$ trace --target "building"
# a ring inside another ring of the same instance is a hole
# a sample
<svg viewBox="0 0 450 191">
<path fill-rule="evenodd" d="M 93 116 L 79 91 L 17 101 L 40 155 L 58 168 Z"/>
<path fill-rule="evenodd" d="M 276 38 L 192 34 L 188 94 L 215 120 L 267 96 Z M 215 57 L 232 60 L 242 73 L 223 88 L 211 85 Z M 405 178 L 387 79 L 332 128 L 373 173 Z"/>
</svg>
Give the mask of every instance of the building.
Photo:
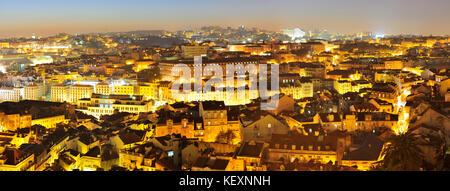
<svg viewBox="0 0 450 191">
<path fill-rule="evenodd" d="M 369 168 L 376 166 L 378 162 L 382 160 L 383 156 L 384 142 L 378 138 L 374 135 L 370 135 L 365 138 L 363 143 L 356 148 L 348 152 L 343 156 L 342 161 L 342 166 L 350 166 L 355 167 L 359 170 L 364 170 L 366 171 L 371 169 Z"/>
<path fill-rule="evenodd" d="M 9 87 L 1 87 L 0 90 L 0 102 L 9 101 L 17 102 L 21 100 L 21 96 L 23 91 L 23 88 Z"/>
<path fill-rule="evenodd" d="M 342 123 L 343 129 L 349 131 L 349 132 L 358 130 L 365 131 L 375 131 L 381 128 L 385 128 L 396 129 L 398 121 L 398 115 L 386 113 L 378 112 L 358 112 L 360 113 L 348 114 L 343 115 Z"/>
<path fill-rule="evenodd" d="M 303 98 L 312 97 L 313 97 L 314 90 L 312 81 L 307 78 L 301 78 L 301 79 L 290 82 L 285 83 L 282 81 L 284 83 L 280 83 L 280 93 L 293 97 L 293 99 L 298 100 Z"/>
<path fill-rule="evenodd" d="M 338 80 L 334 81 L 334 88 L 338 93 L 342 95 L 346 93 L 351 92 L 359 93 L 361 89 L 363 89 L 368 88 L 368 89 L 372 88 L 372 84 L 370 82 L 363 80 L 347 81 L 349 80 Z"/>
<path fill-rule="evenodd" d="M 270 141 L 272 137 L 272 134 L 287 134 L 290 128 L 284 118 L 279 117 L 272 114 L 268 114 L 266 115 L 257 116 L 249 117 L 241 117 L 241 123 L 242 128 L 241 130 L 243 137 L 243 141 Z"/>
<path fill-rule="evenodd" d="M 203 124 L 199 123 L 195 123 L 195 121 L 191 119 L 191 120 L 186 119 L 188 118 L 182 118 L 184 119 L 174 121 L 173 119 L 165 119 L 165 123 L 162 121 L 156 125 L 155 134 L 156 137 L 160 137 L 173 134 L 179 134 L 183 137 L 190 138 L 194 138 L 196 137 L 194 131 L 194 130 L 196 126 L 200 126 Z"/>
<path fill-rule="evenodd" d="M 43 117 L 45 118 L 32 119 L 31 124 L 32 125 L 41 125 L 49 129 L 56 128 L 56 125 L 60 123 L 62 123 L 67 124 L 69 121 L 69 119 L 66 119 L 64 115 L 56 115 L 58 116 Z"/>
<path fill-rule="evenodd" d="M 112 92 L 111 88 L 109 84 L 105 82 L 100 82 L 102 83 L 98 83 L 95 87 L 95 93 L 97 94 L 106 95 L 110 95 Z"/>
<path fill-rule="evenodd" d="M 371 90 L 370 97 L 380 99 L 386 101 L 390 103 L 397 103 L 398 99 L 398 97 L 400 94 L 399 90 L 395 84 L 391 83 L 375 83 L 372 88 Z"/>
<path fill-rule="evenodd" d="M 135 95 L 136 96 L 124 95 L 113 95 L 115 94 L 107 95 L 93 94 L 89 98 L 85 98 L 78 100 L 77 105 L 79 109 L 87 114 L 99 117 L 102 115 L 113 115 L 116 109 L 119 112 L 124 112 L 135 113 L 137 114 L 143 112 L 147 112 L 151 111 L 152 103 L 148 101 L 143 100 L 143 96 L 139 96 Z"/>
<path fill-rule="evenodd" d="M 344 144 L 338 133 L 326 133 L 318 129 L 314 130 L 308 130 L 301 134 L 292 134 L 284 135 L 274 134 L 271 139 L 268 151 L 268 155 L 269 161 L 276 161 L 293 162 L 297 160 L 304 163 L 308 162 L 312 160 L 325 164 L 330 162 L 335 163 L 339 163 L 341 152 L 337 152 L 344 149 Z"/>
<path fill-rule="evenodd" d="M 145 100 L 153 99 L 157 99 L 158 97 L 158 84 L 154 83 L 144 83 L 146 84 L 141 84 L 137 86 L 137 95 L 143 95 Z"/>
<path fill-rule="evenodd" d="M 200 102 L 199 109 L 199 115 L 203 121 L 203 141 L 208 142 L 216 142 L 218 135 L 222 133 L 226 133 L 230 131 L 235 135 L 233 140 L 228 144 L 236 144 L 241 141 L 240 124 L 236 115 L 236 113 L 232 112 L 228 112 L 227 108 L 223 101 L 206 101 Z"/>
<path fill-rule="evenodd" d="M 18 129 L 24 128 L 26 127 L 30 127 L 32 123 L 32 117 L 30 114 L 24 113 L 10 113 L 0 112 L 0 132 L 9 130 L 10 131 L 15 131 Z"/>
<path fill-rule="evenodd" d="M 234 157 L 237 158 L 232 162 L 237 163 L 239 162 L 237 161 L 243 161 L 244 170 L 247 171 L 265 171 L 266 167 L 262 162 L 264 151 L 268 146 L 268 144 L 263 142 L 250 141 L 246 142 L 245 142 L 238 148 Z"/>
<path fill-rule="evenodd" d="M 1 148 L 0 146 L 0 171 L 34 171 L 34 154 L 28 153 L 15 148 Z"/>
<path fill-rule="evenodd" d="M 182 45 L 181 48 L 182 56 L 185 58 L 192 58 L 195 56 L 206 56 L 209 48 L 209 46 L 205 45 Z"/>
<path fill-rule="evenodd" d="M 41 88 L 39 85 L 35 84 L 31 84 L 25 87 L 24 88 L 24 94 L 23 99 L 26 100 L 41 100 L 42 97 Z"/>
<path fill-rule="evenodd" d="M 54 102 L 64 102 L 68 100 L 69 90 L 68 86 L 62 84 L 58 84 L 51 87 L 51 101 Z"/>
<path fill-rule="evenodd" d="M 117 85 L 115 86 L 114 86 L 113 90 L 113 94 L 120 95 L 134 95 L 135 93 L 135 87 L 131 85 Z"/>
<path fill-rule="evenodd" d="M 77 85 L 73 85 L 69 88 L 68 101 L 71 103 L 77 103 L 78 100 L 85 98 L 90 98 L 94 90 L 93 86 L 87 85 L 83 85 L 75 84 Z"/>
</svg>

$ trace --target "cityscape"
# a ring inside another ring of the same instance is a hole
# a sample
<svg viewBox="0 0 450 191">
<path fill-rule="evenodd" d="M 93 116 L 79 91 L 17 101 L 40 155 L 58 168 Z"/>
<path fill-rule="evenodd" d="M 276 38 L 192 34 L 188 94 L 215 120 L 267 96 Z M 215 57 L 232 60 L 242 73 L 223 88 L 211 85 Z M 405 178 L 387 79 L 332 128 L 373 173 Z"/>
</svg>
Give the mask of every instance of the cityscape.
<svg viewBox="0 0 450 191">
<path fill-rule="evenodd" d="M 26 35 L 0 34 L 0 171 L 450 171 L 450 36 L 445 34 L 385 33 L 373 30 L 354 31 L 350 33 L 298 26 L 264 29 L 264 22 L 260 22 L 262 27 L 243 25 L 184 25 L 175 30 L 167 28 L 93 32 L 55 32 L 51 34 L 26 31 Z"/>
</svg>

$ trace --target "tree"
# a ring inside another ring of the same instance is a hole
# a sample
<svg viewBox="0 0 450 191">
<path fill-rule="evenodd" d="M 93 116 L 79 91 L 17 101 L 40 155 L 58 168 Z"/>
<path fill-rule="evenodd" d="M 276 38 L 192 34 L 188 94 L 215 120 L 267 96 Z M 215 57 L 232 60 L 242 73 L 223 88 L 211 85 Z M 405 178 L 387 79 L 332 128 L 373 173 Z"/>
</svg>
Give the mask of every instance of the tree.
<svg viewBox="0 0 450 191">
<path fill-rule="evenodd" d="M 160 80 L 161 78 L 161 74 L 159 68 L 160 67 L 153 66 L 152 68 L 143 70 L 141 71 L 137 74 L 139 79 L 146 82 L 155 82 Z"/>
<path fill-rule="evenodd" d="M 385 156 L 382 167 L 379 169 L 386 170 L 420 170 L 423 161 L 422 157 L 422 153 L 418 146 L 418 140 L 413 134 L 409 133 L 398 135 L 394 135 L 388 138 L 389 143 L 383 154 L 385 154 Z"/>
<path fill-rule="evenodd" d="M 232 130 L 227 130 L 229 131 L 223 131 L 218 134 L 216 138 L 216 141 L 219 142 L 224 143 L 231 144 L 234 138 L 235 140 L 236 136 Z"/>
</svg>

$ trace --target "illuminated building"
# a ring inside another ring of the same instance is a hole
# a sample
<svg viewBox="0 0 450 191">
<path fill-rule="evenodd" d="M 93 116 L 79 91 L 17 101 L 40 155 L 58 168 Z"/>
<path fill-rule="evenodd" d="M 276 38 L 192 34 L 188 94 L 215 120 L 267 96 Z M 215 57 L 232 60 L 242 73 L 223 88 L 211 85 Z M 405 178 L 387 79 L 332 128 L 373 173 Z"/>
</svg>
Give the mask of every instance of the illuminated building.
<svg viewBox="0 0 450 191">
<path fill-rule="evenodd" d="M 93 86 L 88 85 L 84 85 L 76 84 L 74 85 L 72 85 L 69 89 L 68 100 L 70 103 L 74 103 L 76 104 L 78 100 L 85 98 L 90 98 L 90 97 L 94 90 Z"/>
<path fill-rule="evenodd" d="M 31 135 L 31 133 L 17 133 L 1 132 L 0 135 L 0 143 L 2 146 L 3 147 L 9 147 L 9 146 L 17 148 L 21 146 L 22 144 L 26 144 L 29 143 Z"/>
<path fill-rule="evenodd" d="M 245 46 L 244 48 L 244 52 L 247 52 L 251 54 L 252 55 L 262 55 L 264 52 L 264 47 L 259 45 L 255 45 L 253 46 Z"/>
<path fill-rule="evenodd" d="M 244 44 L 229 44 L 227 47 L 228 51 L 235 52 L 239 52 L 237 51 L 243 52 L 246 45 Z"/>
<path fill-rule="evenodd" d="M 133 149 L 127 150 L 123 150 L 119 152 L 119 166 L 123 167 L 129 170 L 133 170 L 136 169 L 144 171 L 156 171 L 155 163 L 156 157 L 156 156 L 151 157 L 153 156 L 150 154 L 160 153 L 158 154 L 165 153 L 159 150 L 159 153 L 156 148 L 149 146 L 150 151 L 146 152 L 144 145 L 139 145 L 136 149 L 132 150 Z M 141 150 L 140 147 L 144 147 Z"/>
<path fill-rule="evenodd" d="M 0 148 L 0 171 L 34 171 L 34 154 L 32 154 L 19 150 L 15 148 Z"/>
<path fill-rule="evenodd" d="M 372 84 L 370 82 L 362 80 L 351 81 L 343 80 L 335 80 L 333 86 L 336 91 L 340 94 L 342 95 L 349 92 L 354 92 L 358 93 L 362 89 L 368 88 L 372 88 Z"/>
<path fill-rule="evenodd" d="M 79 109 L 87 114 L 99 117 L 102 115 L 110 115 L 114 114 L 114 111 L 134 113 L 149 112 L 151 109 L 151 102 L 143 100 L 143 96 L 139 96 L 137 95 L 133 96 L 127 95 L 113 95 L 115 94 L 108 95 L 92 94 L 91 98 L 86 98 L 78 100 L 77 105 Z"/>
<path fill-rule="evenodd" d="M 183 45 L 181 46 L 182 56 L 185 58 L 192 58 L 195 56 L 206 56 L 209 48 L 209 46 L 195 45 Z"/>
<path fill-rule="evenodd" d="M 223 132 L 232 131 L 236 137 L 231 144 L 235 144 L 240 142 L 241 140 L 240 128 L 240 124 L 237 118 L 232 118 L 233 114 L 232 113 L 228 114 L 224 101 L 205 101 L 200 103 L 200 107 L 199 112 L 200 118 L 201 116 L 203 120 L 204 134 L 204 139 L 202 139 L 206 142 L 215 142 L 218 135 Z M 230 115 L 230 121 L 228 120 Z"/>
<path fill-rule="evenodd" d="M 397 103 L 397 99 L 400 94 L 399 90 L 398 89 L 395 84 L 389 83 L 375 83 L 372 88 L 370 96 L 371 98 L 375 98 L 380 99 L 386 101 L 390 103 Z"/>
<path fill-rule="evenodd" d="M 144 96 L 145 101 L 146 100 L 159 98 L 158 97 L 158 84 L 156 83 L 143 83 L 137 86 L 137 95 L 141 95 Z"/>
<path fill-rule="evenodd" d="M 227 71 L 227 65 L 233 65 L 231 66 L 240 65 L 244 67 L 249 64 L 253 64 L 257 67 L 256 72 L 259 72 L 259 64 L 265 64 L 267 60 L 257 57 L 250 57 L 246 58 L 234 58 L 212 59 L 202 59 L 202 66 L 203 68 L 208 65 L 217 65 L 221 67 L 224 75 L 225 76 L 228 74 L 224 71 Z M 194 77 L 194 59 L 188 60 L 161 61 L 158 66 L 160 68 L 160 72 L 162 77 L 162 81 L 174 81 L 178 79 L 172 75 L 172 69 L 175 65 L 180 64 L 187 64 L 190 69 L 191 73 L 191 77 Z M 238 68 L 238 70 L 240 69 L 242 68 Z"/>
<path fill-rule="evenodd" d="M 197 101 L 223 101 L 227 105 L 244 105 L 250 103 L 252 99 L 258 98 L 259 93 L 259 89 L 253 90 L 248 87 L 249 86 L 242 87 L 241 86 L 242 90 L 238 89 L 240 87 L 234 88 L 231 95 L 228 95 L 225 87 L 223 87 L 223 92 L 215 91 L 214 87 L 211 88 L 211 91 L 206 92 L 200 91 L 195 91 L 194 84 L 191 84 L 191 88 L 186 91 L 184 91 L 182 86 L 180 86 L 180 91 L 171 91 L 170 86 L 169 89 L 163 88 L 162 93 L 165 98 L 164 93 L 168 93 L 169 100 L 178 101 L 190 102 Z M 269 90 L 269 94 L 271 95 L 274 93 Z"/>
<path fill-rule="evenodd" d="M 280 72 L 289 73 L 297 73 L 302 77 L 310 77 L 323 78 L 325 74 L 325 68 L 322 64 L 318 63 L 295 62 L 294 62 L 289 62 L 291 63 L 281 64 L 280 67 Z"/>
<path fill-rule="evenodd" d="M 324 44 L 320 42 L 310 42 L 306 43 L 303 43 L 301 44 L 309 48 L 311 52 L 312 55 L 316 55 L 320 54 L 320 53 L 325 51 L 325 44 Z"/>
<path fill-rule="evenodd" d="M 0 112 L 0 132 L 3 131 L 9 130 L 10 131 L 15 131 L 15 130 L 31 126 L 32 117 L 29 114 L 11 113 Z"/>
<path fill-rule="evenodd" d="M 393 58 L 390 58 L 386 59 L 382 62 L 380 62 L 376 64 L 372 64 L 372 69 L 379 70 L 399 70 L 403 69 L 404 65 L 404 60 L 400 59 Z"/>
<path fill-rule="evenodd" d="M 58 84 L 51 87 L 51 101 L 54 102 L 63 102 L 67 101 L 69 89 L 68 86 L 62 84 Z"/>
<path fill-rule="evenodd" d="M 439 88 L 440 86 L 439 91 L 440 95 L 444 97 L 444 95 L 445 97 L 447 93 L 450 88 L 450 78 L 448 79 L 446 79 L 442 81 L 439 84 Z"/>
<path fill-rule="evenodd" d="M 287 134 L 289 130 L 289 127 L 287 123 L 283 118 L 276 116 L 272 114 L 266 114 L 268 115 L 254 116 L 250 116 L 242 117 L 240 121 L 244 121 L 241 129 L 243 141 L 270 141 L 273 134 Z"/>
<path fill-rule="evenodd" d="M 343 117 L 342 121 L 343 125 L 343 129 L 349 131 L 349 132 L 358 130 L 365 131 L 371 131 L 386 127 L 386 128 L 395 129 L 397 124 L 398 119 L 398 115 L 391 114 L 385 113 L 363 112 L 359 112 L 361 113 L 349 114 L 344 114 Z"/>
<path fill-rule="evenodd" d="M 134 95 L 135 89 L 136 88 L 132 85 L 115 85 L 113 89 L 113 93 L 117 95 Z"/>
<path fill-rule="evenodd" d="M 352 92 L 353 88 L 352 89 L 352 85 L 350 81 L 342 80 L 338 80 L 334 81 L 334 89 L 340 94 L 344 94 L 348 92 Z"/>
<path fill-rule="evenodd" d="M 337 113 L 319 113 L 317 114 L 316 114 L 315 118 L 318 118 L 319 123 L 325 131 L 333 132 L 334 131 L 343 129 L 342 128 L 342 121 L 341 116 Z"/>
<path fill-rule="evenodd" d="M 41 91 L 41 87 L 39 85 L 35 84 L 32 84 L 25 87 L 24 88 L 24 95 L 23 99 L 26 100 L 40 100 L 42 96 Z"/>
<path fill-rule="evenodd" d="M 0 102 L 9 101 L 17 102 L 21 100 L 21 96 L 23 91 L 23 88 L 9 87 L 4 87 L 0 88 Z"/>
<path fill-rule="evenodd" d="M 335 70 L 327 72 L 326 77 L 325 75 L 326 79 L 342 80 L 346 80 L 350 81 L 359 80 L 361 79 L 361 75 L 358 71 L 354 70 Z"/>
<path fill-rule="evenodd" d="M 159 98 L 164 101 L 170 101 L 172 97 L 171 92 L 172 82 L 168 81 L 160 81 L 159 83 L 158 92 Z"/>
<path fill-rule="evenodd" d="M 95 87 L 95 93 L 98 94 L 106 95 L 110 95 L 112 91 L 110 86 L 109 84 L 105 82 L 100 82 L 102 83 L 98 83 Z"/>
<path fill-rule="evenodd" d="M 167 119 L 165 122 L 159 123 L 156 126 L 155 135 L 156 137 L 160 137 L 173 134 L 179 134 L 183 137 L 184 136 L 187 138 L 195 138 L 195 136 L 194 129 L 197 125 L 202 126 L 202 124 L 197 122 L 195 122 L 192 120 L 190 121 L 186 118 L 180 120 L 175 122 L 171 119 Z"/>
<path fill-rule="evenodd" d="M 268 151 L 269 161 L 279 161 L 281 158 L 289 162 L 293 162 L 297 160 L 300 162 L 307 162 L 311 160 L 325 164 L 330 162 L 335 163 L 340 161 L 339 155 L 341 155 L 340 150 L 342 150 L 343 144 L 337 144 L 343 140 L 337 133 L 326 133 L 318 129 L 307 129 L 300 134 L 284 135 L 274 134 L 271 139 Z"/>
<path fill-rule="evenodd" d="M 0 49 L 5 48 L 9 48 L 10 46 L 10 44 L 6 42 L 0 42 Z"/>
<path fill-rule="evenodd" d="M 56 128 L 56 125 L 60 123 L 62 123 L 67 124 L 69 121 L 69 119 L 66 119 L 64 115 L 56 115 L 58 116 L 44 117 L 45 118 L 32 119 L 31 124 L 32 125 L 41 125 L 49 129 L 52 128 Z"/>
<path fill-rule="evenodd" d="M 133 70 L 136 72 L 143 71 L 141 70 L 149 69 L 152 64 L 153 66 L 154 62 L 153 60 L 136 60 L 134 64 Z"/>
</svg>

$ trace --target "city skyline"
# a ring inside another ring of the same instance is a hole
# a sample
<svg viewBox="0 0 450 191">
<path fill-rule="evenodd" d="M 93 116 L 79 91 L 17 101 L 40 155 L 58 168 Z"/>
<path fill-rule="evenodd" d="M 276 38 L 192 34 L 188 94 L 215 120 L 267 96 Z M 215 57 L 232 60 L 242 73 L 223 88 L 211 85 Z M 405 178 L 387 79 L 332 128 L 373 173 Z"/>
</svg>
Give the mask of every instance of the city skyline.
<svg viewBox="0 0 450 191">
<path fill-rule="evenodd" d="M 242 24 L 250 29 L 254 27 L 272 31 L 279 31 L 284 28 L 325 29 L 333 33 L 344 33 L 348 34 L 365 31 L 395 35 L 399 34 L 446 35 L 450 33 L 450 26 L 444 24 L 450 16 L 447 10 L 450 6 L 450 2 L 444 0 L 420 1 L 415 0 L 411 1 L 400 0 L 390 1 L 383 0 L 378 2 L 346 0 L 337 2 L 329 0 L 311 1 L 292 1 L 288 0 L 276 1 L 257 1 L 251 0 L 243 2 L 232 1 L 222 2 L 213 2 L 198 0 L 191 2 L 185 2 L 177 0 L 167 1 L 149 1 L 133 0 L 125 2 L 117 1 L 105 1 L 101 0 L 93 2 L 84 1 L 72 2 L 59 2 L 50 0 L 38 1 L 19 0 L 12 2 L 0 2 L 0 16 L 3 27 L 0 28 L 0 38 L 28 36 L 35 34 L 39 36 L 47 36 L 59 33 L 64 33 L 121 32 L 139 30 L 155 30 L 159 29 L 173 31 L 186 29 L 190 26 L 194 29 L 212 25 L 236 27 Z"/>
</svg>

